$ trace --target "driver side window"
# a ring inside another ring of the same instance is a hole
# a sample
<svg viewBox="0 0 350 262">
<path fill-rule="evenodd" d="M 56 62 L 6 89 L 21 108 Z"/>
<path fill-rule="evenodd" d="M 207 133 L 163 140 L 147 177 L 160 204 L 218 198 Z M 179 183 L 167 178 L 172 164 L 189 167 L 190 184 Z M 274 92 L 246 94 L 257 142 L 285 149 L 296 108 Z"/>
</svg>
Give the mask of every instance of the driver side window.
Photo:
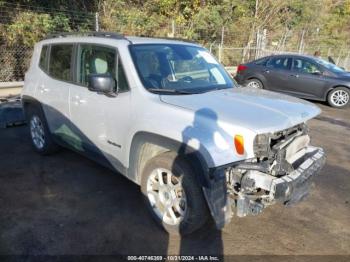
<svg viewBox="0 0 350 262">
<path fill-rule="evenodd" d="M 118 90 L 122 92 L 128 90 L 129 88 L 127 80 L 124 69 L 115 49 L 103 46 L 94 45 L 90 44 L 81 44 L 78 53 L 78 62 L 77 82 L 85 86 L 88 86 L 88 81 L 89 75 L 94 74 L 108 74 L 118 81 L 117 82 Z"/>
<path fill-rule="evenodd" d="M 108 74 L 115 77 L 116 73 L 116 54 L 115 50 L 110 48 L 98 46 L 87 44 L 80 45 L 78 64 L 79 64 L 78 75 L 78 83 L 83 84 L 81 85 L 87 86 L 88 80 L 90 74 Z"/>
</svg>

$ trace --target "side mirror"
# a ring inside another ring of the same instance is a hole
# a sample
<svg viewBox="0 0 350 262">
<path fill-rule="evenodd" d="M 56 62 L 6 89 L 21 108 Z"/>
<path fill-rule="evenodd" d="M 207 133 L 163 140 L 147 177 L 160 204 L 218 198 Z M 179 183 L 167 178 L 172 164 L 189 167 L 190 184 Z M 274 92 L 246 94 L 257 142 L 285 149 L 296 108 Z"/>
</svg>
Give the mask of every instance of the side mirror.
<svg viewBox="0 0 350 262">
<path fill-rule="evenodd" d="M 116 81 L 113 77 L 108 74 L 90 74 L 88 77 L 88 89 L 95 92 L 107 94 L 111 95 L 115 90 L 116 82 Z"/>
</svg>

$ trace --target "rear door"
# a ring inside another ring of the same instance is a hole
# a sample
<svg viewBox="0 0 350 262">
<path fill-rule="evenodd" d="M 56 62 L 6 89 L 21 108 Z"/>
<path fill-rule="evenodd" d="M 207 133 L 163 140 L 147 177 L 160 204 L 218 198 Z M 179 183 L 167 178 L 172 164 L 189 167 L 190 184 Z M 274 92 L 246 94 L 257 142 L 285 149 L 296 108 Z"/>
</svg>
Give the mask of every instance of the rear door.
<svg viewBox="0 0 350 262">
<path fill-rule="evenodd" d="M 38 82 L 37 95 L 42 105 L 50 130 L 53 134 L 60 135 L 69 121 L 69 106 L 68 101 L 69 93 L 69 89 L 72 84 L 73 44 L 52 44 L 45 47 L 48 57 L 45 63 L 43 56 L 39 66 L 42 71 Z"/>
<path fill-rule="evenodd" d="M 265 69 L 262 72 L 266 79 L 266 84 L 265 88 L 270 90 L 282 92 L 288 92 L 288 87 L 287 83 L 291 68 L 292 61 L 291 57 L 280 56 L 276 56 L 271 58 L 267 61 Z"/>
<path fill-rule="evenodd" d="M 301 97 L 310 98 L 320 98 L 323 96 L 327 83 L 325 76 L 323 75 L 322 68 L 316 63 L 309 59 L 301 57 L 293 57 L 293 63 L 292 70 L 288 81 L 289 89 L 291 94 Z"/>
</svg>

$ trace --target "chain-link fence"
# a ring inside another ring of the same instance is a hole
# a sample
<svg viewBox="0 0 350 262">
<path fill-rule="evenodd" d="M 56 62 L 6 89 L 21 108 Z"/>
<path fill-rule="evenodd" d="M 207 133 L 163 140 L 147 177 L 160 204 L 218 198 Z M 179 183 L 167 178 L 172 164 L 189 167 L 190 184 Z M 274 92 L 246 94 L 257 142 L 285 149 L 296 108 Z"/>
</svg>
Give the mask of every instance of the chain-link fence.
<svg viewBox="0 0 350 262">
<path fill-rule="evenodd" d="M 92 13 L 72 11 L 58 10 L 48 8 L 26 5 L 21 5 L 10 2 L 0 2 L 0 82 L 22 81 L 28 68 L 33 50 L 33 46 L 36 40 L 33 40 L 34 37 L 39 38 L 54 31 L 91 31 L 95 30 L 96 22 L 96 14 Z"/>
<path fill-rule="evenodd" d="M 25 73 L 29 65 L 32 52 L 32 48 L 24 46 L 14 46 L 10 47 L 4 46 L 0 46 L 0 64 L 2 65 L 0 68 L 0 82 L 22 81 Z"/>
</svg>

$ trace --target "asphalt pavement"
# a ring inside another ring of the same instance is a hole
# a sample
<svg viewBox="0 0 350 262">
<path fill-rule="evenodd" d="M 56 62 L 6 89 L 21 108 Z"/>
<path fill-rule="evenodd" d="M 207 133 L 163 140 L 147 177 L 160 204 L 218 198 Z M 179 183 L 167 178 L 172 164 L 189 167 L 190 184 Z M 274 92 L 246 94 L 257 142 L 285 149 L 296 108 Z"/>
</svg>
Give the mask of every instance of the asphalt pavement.
<svg viewBox="0 0 350 262">
<path fill-rule="evenodd" d="M 16 126 L 0 129 L 0 255 L 78 255 L 85 254 L 102 255 L 131 254 L 140 255 L 171 254 L 194 255 L 198 254 L 229 255 L 350 255 L 350 108 L 338 110 L 318 102 L 324 113 L 309 122 L 313 144 L 324 148 L 327 154 L 327 163 L 320 175 L 316 178 L 310 195 L 304 202 L 289 208 L 279 205 L 271 206 L 258 216 L 234 219 L 223 231 L 218 231 L 209 223 L 203 230 L 187 237 L 169 236 L 155 224 L 143 203 L 139 187 L 123 177 L 73 152 L 64 149 L 52 156 L 39 156 L 32 151 L 26 126 Z"/>
</svg>

